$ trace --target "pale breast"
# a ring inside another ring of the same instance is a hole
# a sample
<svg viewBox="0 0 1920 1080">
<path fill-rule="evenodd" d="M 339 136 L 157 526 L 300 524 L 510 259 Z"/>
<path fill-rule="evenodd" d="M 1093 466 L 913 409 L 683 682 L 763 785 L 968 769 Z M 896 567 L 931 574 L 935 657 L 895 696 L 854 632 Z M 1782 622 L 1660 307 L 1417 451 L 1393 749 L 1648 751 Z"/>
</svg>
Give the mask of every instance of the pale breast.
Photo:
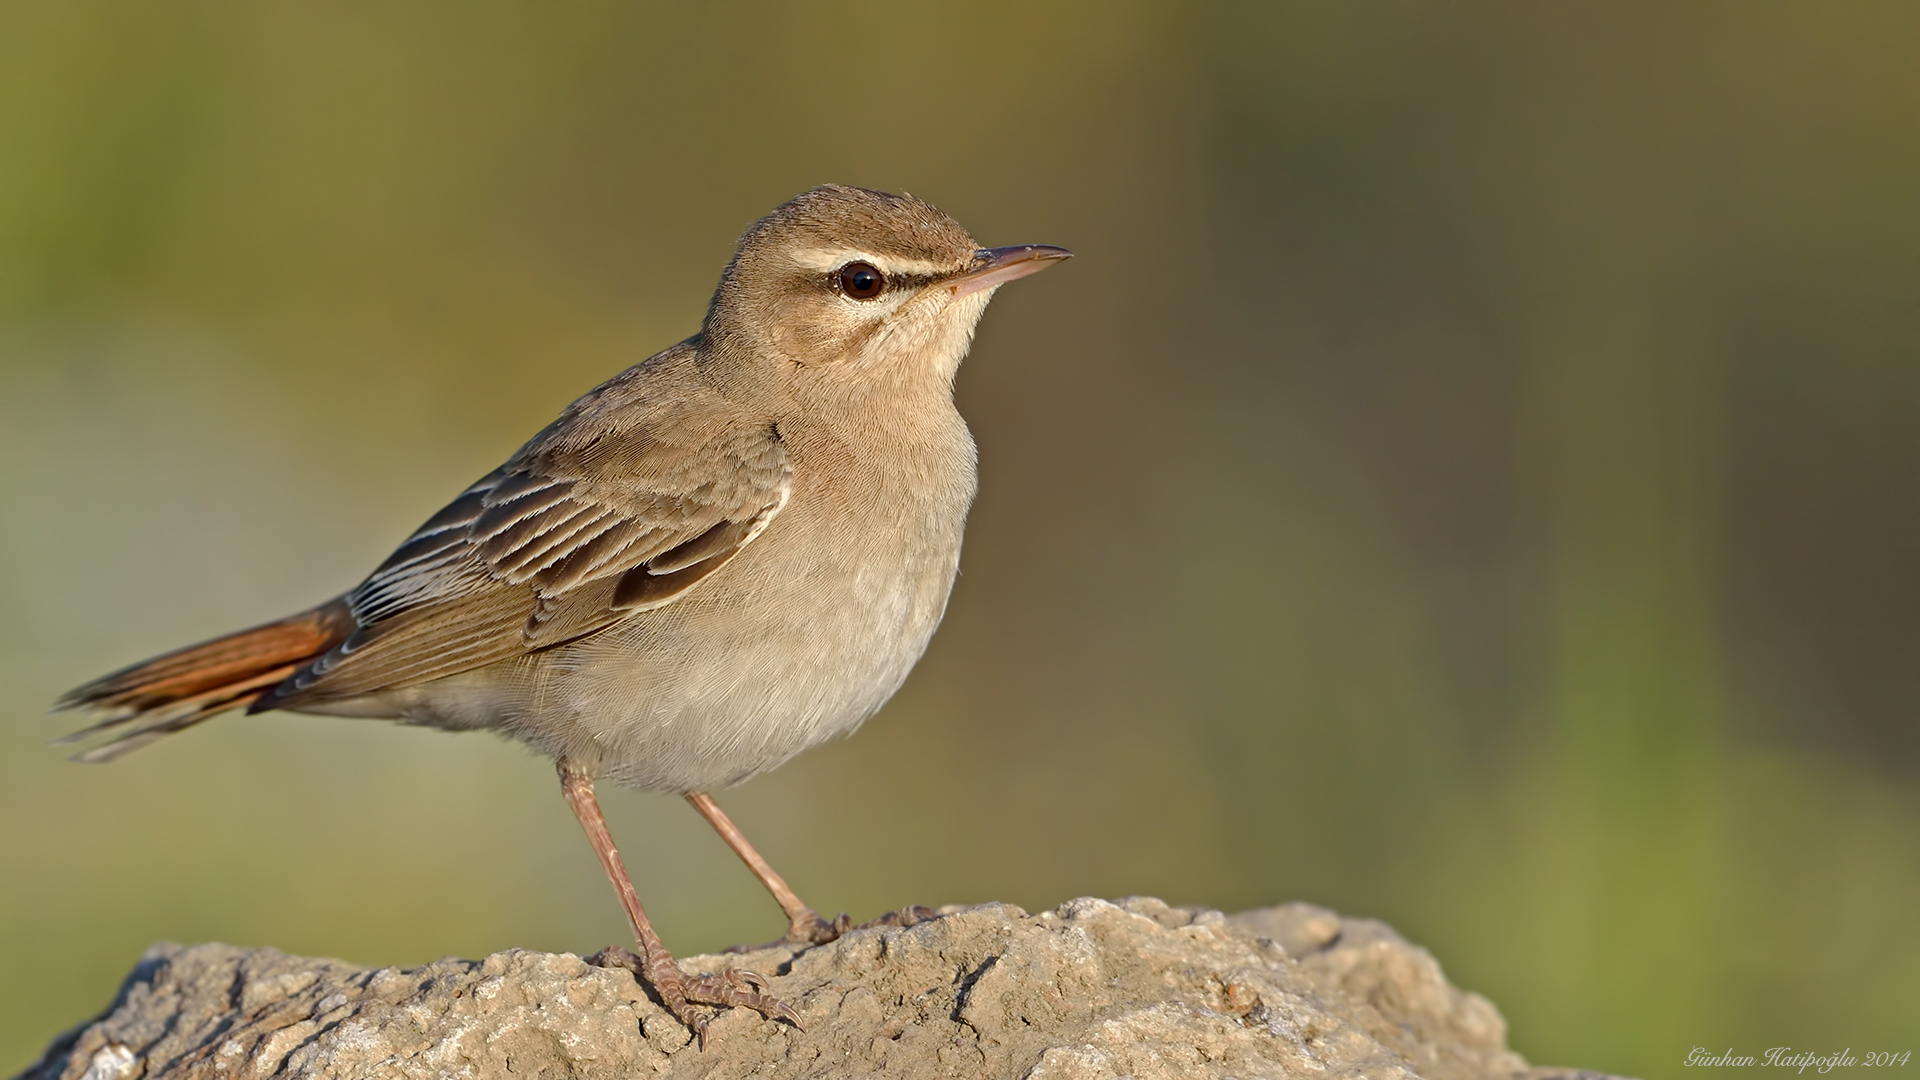
<svg viewBox="0 0 1920 1080">
<path fill-rule="evenodd" d="M 821 461 L 796 448 L 795 490 L 787 506 L 760 537 L 713 577 L 673 604 L 637 616 L 590 638 L 515 661 L 491 693 L 508 692 L 500 727 L 549 753 L 595 763 L 598 770 L 635 786 L 686 791 L 721 787 L 773 767 L 810 746 L 853 730 L 898 690 L 941 620 L 957 568 L 962 529 L 974 486 L 972 445 L 956 413 L 948 430 L 925 436 L 909 454 L 841 443 Z"/>
</svg>

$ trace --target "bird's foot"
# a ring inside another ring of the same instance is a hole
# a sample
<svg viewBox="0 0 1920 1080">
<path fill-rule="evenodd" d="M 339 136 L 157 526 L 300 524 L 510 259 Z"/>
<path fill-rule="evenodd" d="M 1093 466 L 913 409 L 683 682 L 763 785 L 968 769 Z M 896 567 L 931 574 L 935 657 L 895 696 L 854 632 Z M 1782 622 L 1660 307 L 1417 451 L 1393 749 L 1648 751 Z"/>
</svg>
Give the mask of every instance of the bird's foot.
<svg viewBox="0 0 1920 1080">
<path fill-rule="evenodd" d="M 884 927 L 908 927 L 937 918 L 939 914 L 931 908 L 921 905 L 909 905 L 895 911 L 885 913 L 873 919 L 858 925 L 853 929 L 866 929 Z"/>
<path fill-rule="evenodd" d="M 664 1007 L 696 1036 L 701 1050 L 706 1048 L 708 1025 L 715 1014 L 697 1012 L 693 1006 L 711 1006 L 722 1009 L 738 1007 L 750 1008 L 771 1020 L 784 1020 L 801 1029 L 798 1014 L 788 1005 L 767 993 L 770 988 L 766 978 L 752 971 L 729 969 L 716 973 L 689 977 L 670 957 L 663 954 L 650 959 L 613 945 L 586 959 L 589 964 L 605 968 L 621 968 L 632 972 L 638 981 L 652 987 Z"/>
<path fill-rule="evenodd" d="M 775 940 L 758 945 L 735 944 L 723 950 L 724 954 L 735 955 L 777 949 L 792 951 L 832 942 L 854 928 L 850 916 L 844 913 L 829 921 L 807 908 L 803 914 L 793 919 L 786 934 Z"/>
<path fill-rule="evenodd" d="M 808 908 L 792 919 L 788 932 L 779 939 L 757 946 L 735 945 L 723 951 L 728 954 L 739 954 L 774 949 L 796 950 L 831 943 L 852 930 L 886 927 L 907 927 L 933 918 L 937 915 L 932 909 L 919 905 L 912 905 L 854 925 L 849 915 L 843 913 L 829 921 Z"/>
<path fill-rule="evenodd" d="M 826 944 L 838 939 L 853 928 L 851 917 L 843 912 L 830 921 L 807 908 L 801 916 L 792 920 L 788 932 L 778 941 L 777 945 L 789 947 L 802 947 Z"/>
</svg>

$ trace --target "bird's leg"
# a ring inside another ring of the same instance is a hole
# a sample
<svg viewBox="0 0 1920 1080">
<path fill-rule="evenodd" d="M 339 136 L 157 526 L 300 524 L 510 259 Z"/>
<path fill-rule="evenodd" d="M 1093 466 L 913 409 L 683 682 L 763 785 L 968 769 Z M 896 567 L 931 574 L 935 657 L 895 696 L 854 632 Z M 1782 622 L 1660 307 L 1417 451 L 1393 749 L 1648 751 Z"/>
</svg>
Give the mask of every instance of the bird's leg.
<svg viewBox="0 0 1920 1080">
<path fill-rule="evenodd" d="M 586 833 L 627 914 L 640 951 L 637 955 L 609 948 L 589 961 L 601 966 L 627 967 L 643 982 L 652 986 L 669 1012 L 697 1035 L 704 1049 L 708 1017 L 696 1014 L 691 1007 L 695 1004 L 750 1008 L 771 1019 L 785 1019 L 799 1027 L 798 1015 L 784 1003 L 762 992 L 768 987 L 764 978 L 754 973 L 733 970 L 691 978 L 683 973 L 652 927 L 642 907 L 595 798 L 591 774 L 563 758 L 557 765 L 563 794 Z"/>
<path fill-rule="evenodd" d="M 757 851 L 740 830 L 709 795 L 703 792 L 686 794 L 687 800 L 721 836 L 778 903 L 789 920 L 789 928 L 785 936 L 767 947 L 823 944 L 835 940 L 851 927 L 850 917 L 844 914 L 829 922 L 803 902 L 785 881 Z"/>
</svg>

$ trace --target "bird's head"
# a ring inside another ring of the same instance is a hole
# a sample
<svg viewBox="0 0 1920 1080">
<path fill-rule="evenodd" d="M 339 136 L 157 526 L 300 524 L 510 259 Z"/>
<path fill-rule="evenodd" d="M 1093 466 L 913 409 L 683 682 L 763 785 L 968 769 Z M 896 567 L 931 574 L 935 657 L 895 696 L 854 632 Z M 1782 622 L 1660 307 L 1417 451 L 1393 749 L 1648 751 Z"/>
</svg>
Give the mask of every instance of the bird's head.
<svg viewBox="0 0 1920 1080">
<path fill-rule="evenodd" d="M 791 382 L 864 383 L 892 377 L 919 380 L 929 375 L 951 382 L 988 300 L 999 285 L 1045 268 L 1072 255 L 1066 249 L 1041 245 L 984 249 L 953 219 L 918 198 L 832 184 L 804 192 L 749 228 L 713 299 L 702 334 L 738 361 L 784 366 Z"/>
</svg>

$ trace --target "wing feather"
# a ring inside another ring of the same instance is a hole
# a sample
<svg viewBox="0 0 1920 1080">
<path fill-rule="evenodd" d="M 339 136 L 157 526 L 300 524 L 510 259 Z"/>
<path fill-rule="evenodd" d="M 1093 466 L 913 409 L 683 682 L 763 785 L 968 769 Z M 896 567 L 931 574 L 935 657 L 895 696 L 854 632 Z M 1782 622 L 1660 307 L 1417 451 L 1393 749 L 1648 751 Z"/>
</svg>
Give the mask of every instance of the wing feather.
<svg viewBox="0 0 1920 1080">
<path fill-rule="evenodd" d="M 621 412 L 605 399 L 623 382 L 618 379 L 573 405 L 559 422 L 421 526 L 375 573 L 345 598 L 359 629 L 256 703 L 255 709 L 294 707 L 419 684 L 593 633 L 624 618 L 671 602 L 719 569 L 761 532 L 786 503 L 792 485 L 791 463 L 775 426 L 686 401 L 646 404 Z"/>
</svg>

